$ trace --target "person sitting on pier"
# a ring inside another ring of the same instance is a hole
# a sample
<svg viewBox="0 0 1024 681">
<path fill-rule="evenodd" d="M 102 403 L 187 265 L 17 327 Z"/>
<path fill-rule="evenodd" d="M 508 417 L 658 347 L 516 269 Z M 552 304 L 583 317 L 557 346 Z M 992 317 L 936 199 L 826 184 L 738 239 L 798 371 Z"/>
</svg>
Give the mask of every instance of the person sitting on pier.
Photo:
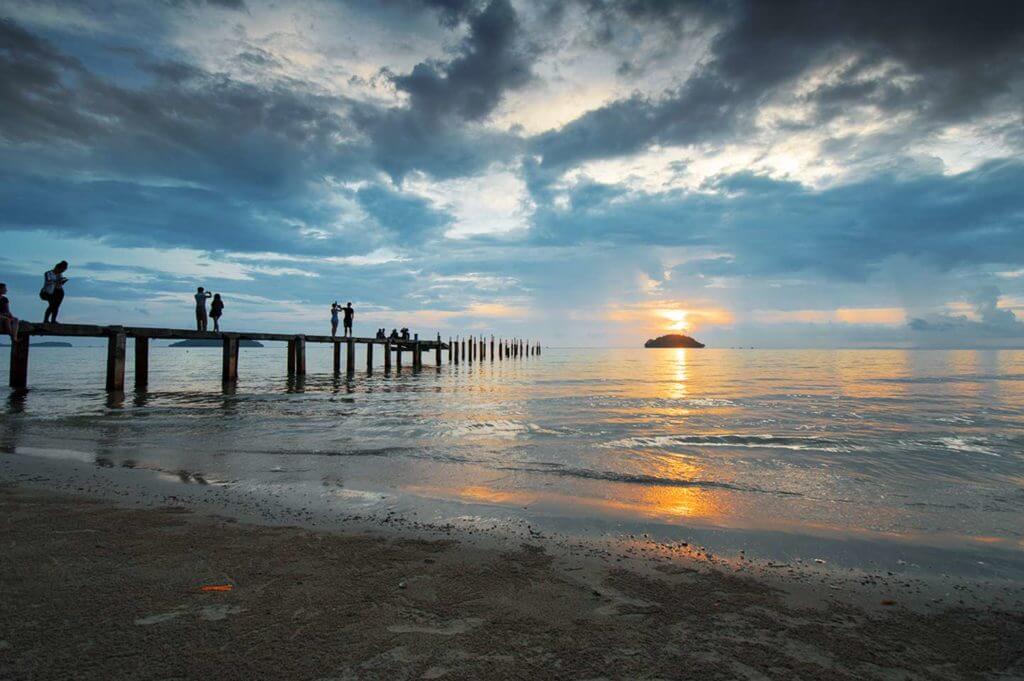
<svg viewBox="0 0 1024 681">
<path fill-rule="evenodd" d="M 69 280 L 61 275 L 67 270 L 69 264 L 65 261 L 61 261 L 51 270 L 44 273 L 44 285 L 40 292 L 40 298 L 48 302 L 48 306 L 44 314 L 43 324 L 50 322 L 56 323 L 60 305 L 64 298 L 63 285 Z"/>
<path fill-rule="evenodd" d="M 330 311 L 331 313 L 331 336 L 332 338 L 336 337 L 336 333 L 339 322 L 339 312 L 343 309 L 336 300 L 331 305 Z"/>
<path fill-rule="evenodd" d="M 219 324 L 219 320 L 223 314 L 224 304 L 220 294 L 216 293 L 213 297 L 210 310 L 210 316 L 214 322 L 214 332 L 220 332 Z"/>
<path fill-rule="evenodd" d="M 408 328 L 404 327 L 401 330 L 401 339 L 404 340 L 410 340 L 410 333 Z"/>
<path fill-rule="evenodd" d="M 8 297 L 6 297 L 7 287 L 5 283 L 0 283 L 0 327 L 9 334 L 13 342 L 17 340 L 18 330 L 20 322 L 17 318 L 13 316 L 10 310 Z"/>
<path fill-rule="evenodd" d="M 352 337 L 352 330 L 354 315 L 354 309 L 351 302 L 348 302 L 346 306 L 343 308 L 344 318 L 343 316 L 344 334 L 347 337 Z"/>
<path fill-rule="evenodd" d="M 376 339 L 379 340 L 386 340 L 386 333 L 385 328 L 379 328 L 377 331 L 376 335 Z"/>
<path fill-rule="evenodd" d="M 206 300 L 213 296 L 201 286 L 197 288 L 197 292 L 194 297 L 196 302 L 196 318 L 198 331 L 207 331 L 208 326 L 208 322 L 206 304 Z"/>
<path fill-rule="evenodd" d="M 393 328 L 390 335 L 390 340 L 399 340 L 399 334 L 397 330 Z"/>
</svg>

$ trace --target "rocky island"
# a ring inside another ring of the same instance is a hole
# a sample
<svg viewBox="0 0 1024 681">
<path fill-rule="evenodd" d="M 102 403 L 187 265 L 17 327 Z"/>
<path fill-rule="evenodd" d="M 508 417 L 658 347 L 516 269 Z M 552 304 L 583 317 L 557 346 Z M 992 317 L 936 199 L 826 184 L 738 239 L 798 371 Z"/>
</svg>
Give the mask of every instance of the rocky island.
<svg viewBox="0 0 1024 681">
<path fill-rule="evenodd" d="M 653 339 L 648 340 L 643 347 L 647 348 L 705 348 L 704 344 L 688 336 L 679 334 L 669 334 Z"/>
</svg>

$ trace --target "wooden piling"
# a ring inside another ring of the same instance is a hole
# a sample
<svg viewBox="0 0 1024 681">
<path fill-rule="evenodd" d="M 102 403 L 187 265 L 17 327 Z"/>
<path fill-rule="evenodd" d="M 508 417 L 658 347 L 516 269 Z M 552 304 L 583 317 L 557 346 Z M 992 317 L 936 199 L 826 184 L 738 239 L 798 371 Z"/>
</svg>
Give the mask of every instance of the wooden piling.
<svg viewBox="0 0 1024 681">
<path fill-rule="evenodd" d="M 373 357 L 374 343 L 371 342 L 366 344 L 366 370 L 368 374 L 373 372 Z"/>
<path fill-rule="evenodd" d="M 332 342 L 333 358 L 333 372 L 335 376 L 341 373 L 341 346 L 340 341 L 336 340 Z"/>
<path fill-rule="evenodd" d="M 306 376 L 306 339 L 304 335 L 300 335 L 295 337 L 295 373 L 299 376 Z"/>
<path fill-rule="evenodd" d="M 495 345 L 495 340 L 493 335 L 491 335 L 490 340 L 490 358 L 492 363 L 494 361 Z"/>
<path fill-rule="evenodd" d="M 349 376 L 355 374 L 355 343 L 350 337 L 346 342 L 346 372 Z"/>
<path fill-rule="evenodd" d="M 106 390 L 113 392 L 123 392 L 124 388 L 126 341 L 127 337 L 122 327 L 110 327 L 108 339 L 108 345 L 106 375 Z"/>
<path fill-rule="evenodd" d="M 459 338 L 456 335 L 454 343 L 454 364 L 457 365 L 460 363 Z"/>
<path fill-rule="evenodd" d="M 450 364 L 453 362 L 453 344 L 452 337 L 449 337 L 448 342 L 448 360 Z"/>
<path fill-rule="evenodd" d="M 9 381 L 9 387 L 16 389 L 23 389 L 27 388 L 27 383 L 30 341 L 30 335 L 23 330 L 16 338 L 12 340 L 10 358 Z"/>
<path fill-rule="evenodd" d="M 413 369 L 418 372 L 422 367 L 422 357 L 420 341 L 416 333 L 413 344 Z"/>
<path fill-rule="evenodd" d="M 385 340 L 384 345 L 384 369 L 385 373 L 390 373 L 391 369 L 391 345 L 390 340 Z"/>
<path fill-rule="evenodd" d="M 435 349 L 435 362 L 437 367 L 440 367 L 442 364 L 442 358 L 441 337 L 439 333 L 437 335 L 437 345 Z"/>
<path fill-rule="evenodd" d="M 464 337 L 461 342 L 461 350 L 462 360 L 465 362 L 467 358 L 466 353 L 466 341 Z"/>
<path fill-rule="evenodd" d="M 236 382 L 238 377 L 238 366 L 239 340 L 237 336 L 233 335 L 226 335 L 223 340 L 222 375 L 222 382 L 227 384 Z"/>
<path fill-rule="evenodd" d="M 287 372 L 289 376 L 294 376 L 296 369 L 296 340 L 294 338 L 287 340 Z"/>
<path fill-rule="evenodd" d="M 396 346 L 396 370 L 400 371 L 402 367 L 402 362 L 403 348 L 400 341 Z"/>
<path fill-rule="evenodd" d="M 149 338 L 145 337 L 136 337 L 134 340 L 134 381 L 135 391 L 144 392 L 148 385 L 149 355 Z"/>
</svg>

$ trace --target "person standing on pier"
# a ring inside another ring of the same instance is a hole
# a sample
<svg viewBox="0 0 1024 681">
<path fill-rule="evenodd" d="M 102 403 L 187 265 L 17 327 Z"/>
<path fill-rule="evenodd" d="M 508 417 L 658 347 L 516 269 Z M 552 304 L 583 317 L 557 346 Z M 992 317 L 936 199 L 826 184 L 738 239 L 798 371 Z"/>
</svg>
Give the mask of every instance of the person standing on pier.
<svg viewBox="0 0 1024 681">
<path fill-rule="evenodd" d="M 7 287 L 5 283 L 0 283 L 0 326 L 2 326 L 2 330 L 8 333 L 12 339 L 12 343 L 17 340 L 18 330 L 20 322 L 17 318 L 13 316 L 10 310 L 8 297 L 6 297 Z"/>
<path fill-rule="evenodd" d="M 347 338 L 352 336 L 352 330 L 354 315 L 354 309 L 351 302 L 348 302 L 346 306 L 343 308 L 344 314 L 344 334 Z"/>
<path fill-rule="evenodd" d="M 210 315 L 214 322 L 214 332 L 220 332 L 219 324 L 219 320 L 223 314 L 224 304 L 220 294 L 215 293 L 211 302 Z"/>
<path fill-rule="evenodd" d="M 336 337 L 336 333 L 339 322 L 339 312 L 343 309 L 336 300 L 331 305 L 330 311 L 331 313 L 331 336 L 332 338 Z"/>
<path fill-rule="evenodd" d="M 65 261 L 61 261 L 51 270 L 44 273 L 44 285 L 40 292 L 40 298 L 48 302 L 48 306 L 44 314 L 43 324 L 50 322 L 56 323 L 60 305 L 64 298 L 63 285 L 69 280 L 62 275 L 67 269 L 69 264 Z"/>
<path fill-rule="evenodd" d="M 213 296 L 201 286 L 197 288 L 197 292 L 194 297 L 196 302 L 196 307 L 195 312 L 198 331 L 207 331 L 208 323 L 206 304 L 206 300 Z"/>
</svg>

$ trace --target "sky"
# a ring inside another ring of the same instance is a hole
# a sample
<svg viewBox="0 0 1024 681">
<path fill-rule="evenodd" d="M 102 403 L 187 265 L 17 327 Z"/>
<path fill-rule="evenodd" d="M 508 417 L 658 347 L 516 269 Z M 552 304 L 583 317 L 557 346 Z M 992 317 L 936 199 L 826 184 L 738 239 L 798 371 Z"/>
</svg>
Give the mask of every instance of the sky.
<svg viewBox="0 0 1024 681">
<path fill-rule="evenodd" d="M 1024 347 L 1024 2 L 794 2 L 589 0 L 300 0 L 0 1 L 0 272 L 17 316 L 42 320 L 41 275 L 61 258 L 70 262 L 62 322 L 190 327 L 193 295 L 199 284 L 225 297 L 225 329 L 326 332 L 332 301 L 354 302 L 357 334 L 406 325 L 422 335 L 498 334 L 566 346 L 630 346 L 660 334 L 683 331 L 713 346 L 802 347 Z"/>
</svg>

